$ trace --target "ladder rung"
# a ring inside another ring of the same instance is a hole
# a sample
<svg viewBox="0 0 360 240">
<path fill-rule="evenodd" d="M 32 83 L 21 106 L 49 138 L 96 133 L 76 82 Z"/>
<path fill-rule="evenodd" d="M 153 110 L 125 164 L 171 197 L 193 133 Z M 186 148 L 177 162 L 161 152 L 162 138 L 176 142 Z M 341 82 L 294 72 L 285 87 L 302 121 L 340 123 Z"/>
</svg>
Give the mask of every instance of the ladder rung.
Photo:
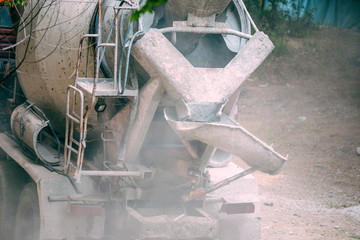
<svg viewBox="0 0 360 240">
<path fill-rule="evenodd" d="M 77 119 L 80 119 L 80 116 L 74 111 L 72 111 L 72 113 L 70 115 Z"/>
<path fill-rule="evenodd" d="M 80 124 L 80 120 L 78 119 L 77 119 L 68 113 L 67 114 L 67 115 L 70 119 L 78 124 Z"/>
<path fill-rule="evenodd" d="M 118 139 L 112 138 L 113 139 L 107 138 L 103 138 L 101 139 L 105 142 L 116 142 L 117 140 Z"/>
<path fill-rule="evenodd" d="M 114 47 L 117 45 L 114 43 L 101 43 L 99 44 L 98 45 L 98 46 L 107 47 Z"/>
<path fill-rule="evenodd" d="M 113 6 L 114 9 L 129 10 L 135 10 L 139 8 L 135 7 L 127 7 Z"/>
<path fill-rule="evenodd" d="M 67 148 L 71 150 L 73 152 L 77 154 L 78 154 L 78 151 L 70 146 L 71 145 L 67 145 Z"/>
<path fill-rule="evenodd" d="M 79 145 L 79 141 L 78 141 L 73 138 L 72 137 L 71 142 L 77 145 L 78 147 Z"/>
</svg>

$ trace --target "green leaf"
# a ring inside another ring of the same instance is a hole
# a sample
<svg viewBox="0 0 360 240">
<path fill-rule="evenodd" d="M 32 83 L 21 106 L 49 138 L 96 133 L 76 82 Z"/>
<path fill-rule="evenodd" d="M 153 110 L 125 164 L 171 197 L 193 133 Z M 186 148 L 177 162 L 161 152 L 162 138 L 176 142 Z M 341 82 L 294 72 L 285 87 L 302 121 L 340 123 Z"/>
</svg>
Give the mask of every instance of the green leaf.
<svg viewBox="0 0 360 240">
<path fill-rule="evenodd" d="M 136 20 L 139 19 L 140 15 L 145 14 L 147 12 L 153 13 L 152 12 L 154 7 L 167 2 L 167 0 L 147 0 L 144 6 L 142 7 L 138 10 L 133 11 L 132 15 L 130 17 L 130 21 Z"/>
</svg>

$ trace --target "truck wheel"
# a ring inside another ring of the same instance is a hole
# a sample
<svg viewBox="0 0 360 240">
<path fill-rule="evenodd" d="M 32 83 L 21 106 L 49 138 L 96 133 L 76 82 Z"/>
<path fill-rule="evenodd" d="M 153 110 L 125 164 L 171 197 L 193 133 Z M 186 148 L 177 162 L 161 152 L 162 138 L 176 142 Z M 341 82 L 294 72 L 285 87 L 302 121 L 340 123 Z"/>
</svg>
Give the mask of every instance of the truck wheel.
<svg viewBox="0 0 360 240">
<path fill-rule="evenodd" d="M 40 237 L 40 218 L 39 205 L 36 186 L 35 182 L 29 182 L 25 187 L 21 194 L 16 216 L 15 227 L 15 240 L 38 240 Z"/>
<path fill-rule="evenodd" d="M 8 239 L 10 240 L 14 239 L 14 233 L 15 217 L 20 196 L 22 190 L 26 182 L 26 175 L 21 167 L 11 159 L 6 159 L 6 155 L 0 153 L 0 236 L 4 239 Z"/>
</svg>

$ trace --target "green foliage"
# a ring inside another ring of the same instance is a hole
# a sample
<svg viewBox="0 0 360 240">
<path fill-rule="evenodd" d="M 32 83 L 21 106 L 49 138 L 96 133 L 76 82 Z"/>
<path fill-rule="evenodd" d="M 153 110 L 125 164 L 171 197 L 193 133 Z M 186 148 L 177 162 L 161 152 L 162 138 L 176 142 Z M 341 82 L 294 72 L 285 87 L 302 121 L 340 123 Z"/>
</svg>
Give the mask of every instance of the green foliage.
<svg viewBox="0 0 360 240">
<path fill-rule="evenodd" d="M 26 0 L 13 0 L 13 1 L 16 6 L 20 5 L 25 6 L 26 2 Z"/>
<path fill-rule="evenodd" d="M 301 14 L 304 8 L 300 6 L 300 0 L 269 0 L 269 8 L 265 8 L 265 0 L 244 0 L 245 3 L 252 17 L 253 17 L 259 28 L 268 33 L 270 33 L 278 37 L 286 36 L 297 37 L 304 37 L 309 30 L 313 27 L 311 22 L 313 15 L 313 10 L 308 11 L 303 14 Z M 284 10 L 280 9 L 280 5 L 286 5 L 290 6 L 290 10 Z"/>
<path fill-rule="evenodd" d="M 139 19 L 140 15 L 145 13 L 148 12 L 152 13 L 154 7 L 166 2 L 168 1 L 166 0 L 147 0 L 145 4 L 138 10 L 134 11 L 130 17 L 130 21 L 132 21 L 138 19 Z"/>
<path fill-rule="evenodd" d="M 0 3 L 6 4 L 8 7 L 12 7 L 13 5 L 20 6 L 18 5 L 25 6 L 26 2 L 26 0 L 0 0 Z"/>
<path fill-rule="evenodd" d="M 305 37 L 308 32 L 314 28 L 311 21 L 313 16 L 313 10 L 301 14 L 303 11 L 299 0 L 268 0 L 269 4 L 268 8 L 265 7 L 265 0 L 243 0 L 246 6 L 257 25 L 259 29 L 267 33 L 273 42 L 276 48 L 275 49 L 273 55 L 278 57 L 287 53 L 287 41 L 288 37 Z M 290 5 L 290 9 L 286 10 L 280 9 L 281 5 Z"/>
<path fill-rule="evenodd" d="M 290 36 L 299 37 L 304 37 L 309 30 L 313 27 L 312 23 L 313 13 L 313 9 L 304 13 L 305 14 L 301 15 L 303 8 L 300 4 L 298 0 L 291 0 L 291 7 L 295 15 L 291 16 L 289 12 L 284 12 L 285 18 L 287 22 L 288 28 L 288 32 Z"/>
</svg>

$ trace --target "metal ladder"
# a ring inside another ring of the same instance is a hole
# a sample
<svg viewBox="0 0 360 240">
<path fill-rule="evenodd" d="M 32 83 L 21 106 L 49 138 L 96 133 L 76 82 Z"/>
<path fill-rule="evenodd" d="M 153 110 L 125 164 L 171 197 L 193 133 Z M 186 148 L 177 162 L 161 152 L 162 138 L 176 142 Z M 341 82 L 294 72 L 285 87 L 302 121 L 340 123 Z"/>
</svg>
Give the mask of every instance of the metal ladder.
<svg viewBox="0 0 360 240">
<path fill-rule="evenodd" d="M 102 26 L 101 1 L 99 0 L 99 8 L 98 33 L 94 34 L 86 34 L 81 38 L 80 43 L 78 55 L 78 59 L 76 73 L 76 87 L 84 91 L 97 97 L 106 97 L 129 96 L 137 96 L 137 91 L 135 90 L 127 89 L 126 86 L 121 84 L 121 81 L 117 82 L 118 76 L 118 52 L 119 48 L 118 44 L 119 40 L 118 23 L 118 16 L 119 10 L 129 10 L 136 9 L 139 5 L 127 6 L 113 6 L 114 12 L 114 23 L 115 41 L 112 43 L 102 42 Z M 97 39 L 97 45 L 95 50 L 96 54 L 96 65 L 95 78 L 79 77 L 79 71 L 82 48 L 83 43 L 86 38 L 93 38 Z M 114 68 L 113 78 L 99 78 L 100 65 L 101 61 L 101 50 L 108 47 L 114 47 Z"/>
<path fill-rule="evenodd" d="M 118 74 L 117 68 L 119 31 L 118 30 L 118 16 L 119 10 L 126 10 L 138 8 L 138 4 L 134 4 L 131 0 L 128 8 L 117 5 L 113 6 L 114 11 L 115 31 L 115 43 L 102 43 L 101 30 L 102 21 L 101 10 L 101 4 L 102 0 L 99 0 L 98 5 L 99 20 L 98 21 L 98 33 L 94 34 L 85 34 L 80 40 L 76 70 L 76 77 L 75 86 L 69 85 L 67 89 L 66 125 L 64 157 L 64 171 L 74 178 L 79 183 L 82 175 L 99 176 L 144 176 L 144 171 L 108 171 L 82 170 L 84 153 L 86 146 L 86 142 L 87 124 L 90 113 L 95 104 L 96 98 L 101 97 L 112 97 L 137 96 L 138 90 L 127 89 L 125 85 L 121 86 L 121 82 L 117 82 Z M 96 69 L 95 78 L 79 77 L 79 72 L 83 42 L 87 38 L 93 38 L 97 39 L 96 54 Z M 101 48 L 114 47 L 114 74 L 113 78 L 99 78 Z M 90 94 L 91 98 L 86 110 L 85 108 L 85 97 L 84 93 Z M 76 164 L 72 163 L 72 159 L 76 160 Z M 73 129 L 77 128 L 76 133 Z"/>
<path fill-rule="evenodd" d="M 66 119 L 65 146 L 64 161 L 64 171 L 66 172 L 76 180 L 79 181 L 80 172 L 82 168 L 84 152 L 84 150 L 86 147 L 86 129 L 84 129 L 84 97 L 83 92 L 75 87 L 70 85 L 67 89 L 67 96 Z M 74 135 L 74 131 L 76 124 L 78 127 L 78 131 L 79 133 L 78 140 L 76 140 Z M 78 96 L 80 99 L 80 105 L 78 109 L 76 109 L 76 99 Z M 71 161 L 73 153 L 76 157 L 76 167 Z M 70 110 L 70 108 L 70 102 L 72 106 Z"/>
</svg>

